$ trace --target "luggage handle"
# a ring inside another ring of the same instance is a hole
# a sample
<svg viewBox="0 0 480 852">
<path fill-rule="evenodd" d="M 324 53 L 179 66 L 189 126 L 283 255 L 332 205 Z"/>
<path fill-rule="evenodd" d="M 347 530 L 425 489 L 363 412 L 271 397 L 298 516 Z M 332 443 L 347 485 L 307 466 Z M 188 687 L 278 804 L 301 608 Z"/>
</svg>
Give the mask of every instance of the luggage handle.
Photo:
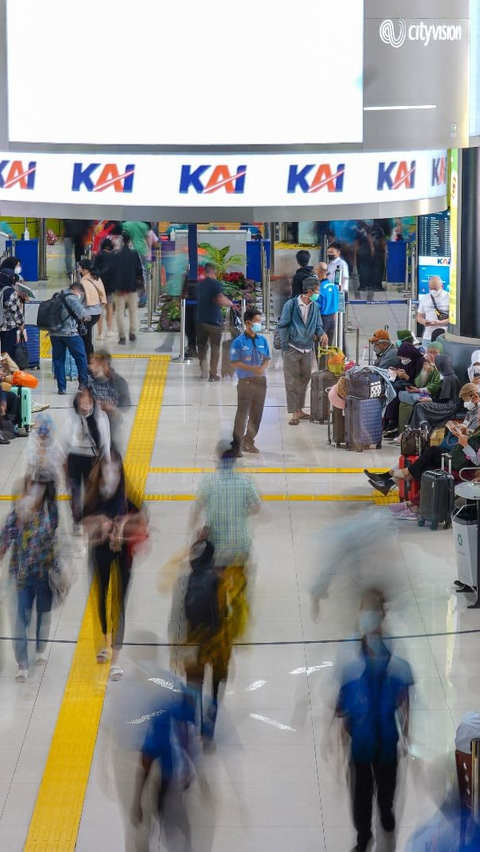
<svg viewBox="0 0 480 852">
<path fill-rule="evenodd" d="M 448 472 L 451 476 L 452 470 L 452 461 L 451 456 L 447 453 L 443 453 L 441 459 L 441 468 L 442 472 L 445 472 L 446 468 L 445 467 L 445 463 L 448 458 Z"/>
</svg>

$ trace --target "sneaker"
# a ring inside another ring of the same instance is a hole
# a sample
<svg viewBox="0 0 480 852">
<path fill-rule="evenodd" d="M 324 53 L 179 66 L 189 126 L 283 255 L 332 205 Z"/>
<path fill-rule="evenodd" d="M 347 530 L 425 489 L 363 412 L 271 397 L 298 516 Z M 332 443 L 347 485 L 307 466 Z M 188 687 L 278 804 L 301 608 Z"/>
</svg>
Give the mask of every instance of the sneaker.
<svg viewBox="0 0 480 852">
<path fill-rule="evenodd" d="M 185 357 L 190 358 L 197 358 L 199 357 L 197 351 L 194 349 L 188 348 L 185 352 Z"/>
<path fill-rule="evenodd" d="M 411 509 L 407 507 L 402 513 L 397 515 L 397 519 L 401 520 L 412 521 L 417 522 L 419 518 L 418 512 L 416 512 Z"/>
<path fill-rule="evenodd" d="M 50 404 L 44 403 L 44 404 L 33 401 L 32 404 L 32 413 L 38 413 L 50 408 Z"/>
<path fill-rule="evenodd" d="M 389 471 L 387 471 L 384 473 L 374 473 L 367 470 L 369 469 L 364 469 L 363 473 L 364 472 L 369 479 L 369 480 L 383 484 L 391 479 L 391 475 Z"/>
<path fill-rule="evenodd" d="M 15 426 L 14 428 L 14 432 L 16 437 L 22 437 L 27 438 L 29 433 L 25 427 L 19 427 Z"/>
<path fill-rule="evenodd" d="M 395 480 L 391 479 L 382 483 L 376 482 L 370 479 L 368 480 L 372 487 L 378 491 L 384 496 L 388 496 L 388 495 L 393 489 L 397 487 Z"/>
<path fill-rule="evenodd" d="M 36 660 L 35 662 L 36 666 L 45 666 L 47 662 L 47 659 L 44 653 L 40 652 L 36 652 Z"/>
<path fill-rule="evenodd" d="M 82 534 L 82 525 L 79 523 L 74 523 L 73 526 L 73 535 L 76 536 L 81 536 Z"/>
<path fill-rule="evenodd" d="M 255 454 L 259 454 L 260 452 L 253 442 L 251 443 L 247 442 L 243 442 L 242 445 L 242 450 L 245 452 Z"/>
<path fill-rule="evenodd" d="M 25 682 L 28 676 L 28 669 L 26 668 L 19 667 L 19 668 L 15 677 L 16 682 L 23 683 Z"/>
<path fill-rule="evenodd" d="M 388 507 L 389 511 L 394 515 L 398 515 L 403 513 L 408 507 L 406 502 L 404 501 L 394 504 L 390 504 Z"/>
<path fill-rule="evenodd" d="M 472 593 L 476 591 L 474 588 L 466 584 L 455 581 L 455 592 L 458 593 Z"/>
<path fill-rule="evenodd" d="M 136 341 L 137 338 L 135 334 L 131 333 L 130 332 L 129 337 L 130 342 L 132 342 Z"/>
<path fill-rule="evenodd" d="M 59 389 L 57 393 L 59 394 L 57 395 L 66 395 L 66 389 Z"/>
<path fill-rule="evenodd" d="M 400 434 L 399 433 L 396 437 L 390 438 L 389 443 L 392 444 L 398 445 L 401 444 L 402 439 L 402 435 Z"/>
<path fill-rule="evenodd" d="M 126 338 L 124 337 L 120 337 L 118 341 L 118 344 L 121 345 L 126 345 Z"/>
<path fill-rule="evenodd" d="M 217 382 L 221 380 L 220 376 L 210 374 L 208 380 L 209 383 Z"/>
<path fill-rule="evenodd" d="M 124 673 L 120 666 L 116 665 L 112 665 L 110 671 L 110 676 L 109 676 L 111 681 L 119 681 L 123 679 L 124 675 Z"/>
<path fill-rule="evenodd" d="M 106 336 L 108 338 L 112 338 L 116 337 L 116 333 L 113 329 L 109 331 L 107 331 Z"/>
</svg>

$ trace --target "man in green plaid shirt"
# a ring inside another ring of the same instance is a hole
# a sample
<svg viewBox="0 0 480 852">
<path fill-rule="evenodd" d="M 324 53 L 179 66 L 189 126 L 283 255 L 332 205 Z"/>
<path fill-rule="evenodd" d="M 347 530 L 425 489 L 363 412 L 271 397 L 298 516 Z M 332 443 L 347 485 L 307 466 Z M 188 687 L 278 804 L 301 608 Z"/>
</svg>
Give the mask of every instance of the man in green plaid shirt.
<svg viewBox="0 0 480 852">
<path fill-rule="evenodd" d="M 216 565 L 225 566 L 233 563 L 244 564 L 248 559 L 252 544 L 251 534 L 248 519 L 249 515 L 257 513 L 261 505 L 260 496 L 252 478 L 246 474 L 235 469 L 236 457 L 229 442 L 220 442 L 217 446 L 217 453 L 219 460 L 217 471 L 203 478 L 199 488 L 191 524 L 195 526 L 203 508 L 205 515 L 205 523 L 209 529 L 208 538 L 214 544 Z"/>
</svg>

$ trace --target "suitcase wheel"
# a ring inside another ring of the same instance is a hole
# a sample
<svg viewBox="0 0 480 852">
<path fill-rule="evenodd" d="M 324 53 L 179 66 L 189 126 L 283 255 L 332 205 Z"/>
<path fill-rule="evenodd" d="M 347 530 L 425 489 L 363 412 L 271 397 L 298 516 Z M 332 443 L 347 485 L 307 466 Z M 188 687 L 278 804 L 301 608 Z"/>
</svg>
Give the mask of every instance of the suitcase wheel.
<svg viewBox="0 0 480 852">
<path fill-rule="evenodd" d="M 417 523 L 418 526 L 420 527 L 424 527 L 425 525 L 425 519 L 419 519 Z"/>
<path fill-rule="evenodd" d="M 449 521 L 445 521 L 443 527 L 444 525 L 444 529 L 450 529 L 452 525 L 450 519 Z"/>
<path fill-rule="evenodd" d="M 382 442 L 378 442 L 380 443 L 377 443 L 376 448 L 377 449 L 381 449 L 382 447 Z"/>
<path fill-rule="evenodd" d="M 431 525 L 431 530 L 436 531 L 438 528 L 438 522 L 432 522 Z"/>
</svg>

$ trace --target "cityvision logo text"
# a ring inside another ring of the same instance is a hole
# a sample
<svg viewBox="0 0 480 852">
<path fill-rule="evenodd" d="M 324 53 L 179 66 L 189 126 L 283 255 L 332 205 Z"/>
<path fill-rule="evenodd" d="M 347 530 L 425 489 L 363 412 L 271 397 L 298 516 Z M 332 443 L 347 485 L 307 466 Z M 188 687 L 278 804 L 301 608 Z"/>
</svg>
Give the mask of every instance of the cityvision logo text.
<svg viewBox="0 0 480 852">
<path fill-rule="evenodd" d="M 431 183 L 432 187 L 445 185 L 446 181 L 447 169 L 447 164 L 446 157 L 442 157 L 438 158 L 432 158 L 432 170 Z"/>
<path fill-rule="evenodd" d="M 221 190 L 231 194 L 244 194 L 247 165 L 238 165 L 236 172 L 231 173 L 229 166 L 222 164 L 215 165 L 205 164 L 192 169 L 191 165 L 183 165 L 181 171 L 179 192 L 183 194 L 188 193 L 191 189 L 200 194 L 211 194 Z"/>
<path fill-rule="evenodd" d="M 2 160 L 0 163 L 0 189 L 9 189 L 15 186 L 23 190 L 33 190 L 35 186 L 36 169 L 37 163 L 34 161 L 29 162 L 26 168 L 20 160 Z"/>
<path fill-rule="evenodd" d="M 462 41 L 462 26 L 453 24 L 427 24 L 422 21 L 418 24 L 412 24 L 407 27 L 406 21 L 402 18 L 397 19 L 386 19 L 380 24 L 379 31 L 380 39 L 386 44 L 395 48 L 401 48 L 406 41 L 418 42 L 423 43 L 423 47 L 428 47 L 431 41 Z"/>
<path fill-rule="evenodd" d="M 380 162 L 378 167 L 377 190 L 381 191 L 385 190 L 394 191 L 401 189 L 411 189 L 415 188 L 416 161 L 413 160 L 409 162 L 405 161 Z"/>
<path fill-rule="evenodd" d="M 132 193 L 135 171 L 135 164 L 127 164 L 123 171 L 114 163 L 101 164 L 99 163 L 74 163 L 72 183 L 72 191 L 80 191 L 82 188 L 89 192 L 102 192 L 112 187 L 116 193 Z M 97 171 L 101 168 L 100 172 Z"/>
<path fill-rule="evenodd" d="M 304 193 L 316 193 L 323 189 L 336 193 L 343 192 L 345 169 L 345 164 L 338 164 L 335 172 L 329 164 L 311 164 L 301 167 L 295 165 L 291 165 L 289 171 L 287 193 L 295 193 L 298 189 Z"/>
</svg>

